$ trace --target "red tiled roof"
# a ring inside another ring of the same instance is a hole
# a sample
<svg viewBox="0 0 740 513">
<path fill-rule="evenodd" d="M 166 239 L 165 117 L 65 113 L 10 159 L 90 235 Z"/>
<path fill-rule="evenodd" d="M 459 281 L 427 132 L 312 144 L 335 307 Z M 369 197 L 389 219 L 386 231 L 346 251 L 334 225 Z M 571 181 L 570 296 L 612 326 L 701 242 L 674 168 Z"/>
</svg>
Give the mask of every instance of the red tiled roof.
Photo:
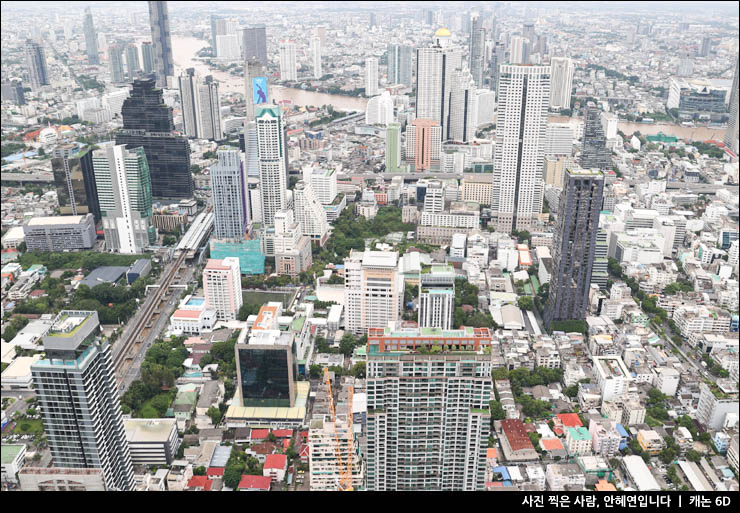
<svg viewBox="0 0 740 513">
<path fill-rule="evenodd" d="M 225 468 L 213 467 L 209 467 L 206 472 L 206 476 L 210 478 L 223 476 L 225 472 Z"/>
<path fill-rule="evenodd" d="M 242 475 L 241 480 L 237 488 L 240 489 L 252 489 L 267 490 L 269 491 L 271 483 L 271 479 L 269 476 L 247 475 Z"/>
<path fill-rule="evenodd" d="M 254 440 L 258 440 L 267 439 L 269 434 L 269 430 L 267 429 L 253 429 L 251 432 L 251 439 Z"/>
<path fill-rule="evenodd" d="M 206 491 L 210 491 L 212 485 L 212 481 L 206 476 L 194 476 L 188 481 L 187 488 L 190 489 L 202 488 Z"/>
<path fill-rule="evenodd" d="M 263 469 L 285 469 L 287 465 L 287 456 L 283 454 L 271 454 L 266 457 Z"/>
<path fill-rule="evenodd" d="M 179 318 L 198 319 L 202 312 L 195 310 L 190 310 L 178 309 L 173 313 L 173 318 Z"/>
<path fill-rule="evenodd" d="M 272 431 L 274 435 L 278 438 L 291 438 L 293 434 L 293 430 L 291 429 L 277 429 Z"/>
<path fill-rule="evenodd" d="M 284 439 L 282 444 L 284 449 L 288 449 L 290 446 L 291 440 L 289 439 Z"/>
<path fill-rule="evenodd" d="M 517 419 L 505 419 L 501 421 L 503 431 L 513 451 L 516 451 L 526 449 L 534 449 L 521 420 Z"/>
<path fill-rule="evenodd" d="M 543 450 L 550 451 L 563 450 L 564 448 L 562 443 L 560 439 L 557 438 L 547 439 L 544 438 L 540 440 L 541 447 L 542 445 Z"/>
<path fill-rule="evenodd" d="M 497 450 L 496 448 L 488 448 L 487 451 L 487 459 L 495 459 L 498 457 Z"/>
<path fill-rule="evenodd" d="M 583 425 L 577 413 L 570 413 L 562 414 L 563 413 L 555 415 L 561 422 L 565 427 L 582 427 Z"/>
</svg>

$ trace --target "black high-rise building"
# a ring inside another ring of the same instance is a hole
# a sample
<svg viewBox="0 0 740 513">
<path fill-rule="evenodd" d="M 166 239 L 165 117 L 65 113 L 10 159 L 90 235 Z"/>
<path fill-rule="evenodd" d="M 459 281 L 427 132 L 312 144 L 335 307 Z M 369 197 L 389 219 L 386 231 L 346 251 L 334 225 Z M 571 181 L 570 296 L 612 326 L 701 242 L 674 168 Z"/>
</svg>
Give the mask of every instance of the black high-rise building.
<svg viewBox="0 0 740 513">
<path fill-rule="evenodd" d="M 16 105 L 23 105 L 26 103 L 22 83 L 19 79 L 2 83 L 1 96 L 2 101 L 8 101 L 13 103 Z"/>
<path fill-rule="evenodd" d="M 101 215 L 98 198 L 97 189 L 92 161 L 92 152 L 89 147 L 81 147 L 76 144 L 58 145 L 53 151 L 53 156 L 51 161 L 55 187 L 61 215 L 81 215 L 92 213 L 97 224 L 101 219 Z"/>
<path fill-rule="evenodd" d="M 545 327 L 550 330 L 554 321 L 585 320 L 594 259 L 604 183 L 604 175 L 600 171 L 579 169 L 573 170 L 568 169 L 566 174 L 558 208 L 557 225 L 553 247 L 553 266 L 548 298 L 545 308 L 544 317 Z"/>
<path fill-rule="evenodd" d="M 98 52 L 97 39 L 90 7 L 86 7 L 85 12 L 83 26 L 85 38 L 86 50 L 89 65 L 99 65 L 100 63 Z"/>
<path fill-rule="evenodd" d="M 142 146 L 146 154 L 150 172 L 153 197 L 173 199 L 193 198 L 194 188 L 190 166 L 190 147 L 186 138 L 174 134 L 174 126 L 172 109 L 164 103 L 162 89 L 155 87 L 155 80 L 151 78 L 135 79 L 129 98 L 124 101 L 122 108 L 123 128 L 116 136 L 116 144 L 125 144 L 128 150 Z"/>
<path fill-rule="evenodd" d="M 30 39 L 26 43 L 24 48 L 31 88 L 33 91 L 37 91 L 41 86 L 49 84 L 45 53 L 43 47 L 38 43 Z"/>
<path fill-rule="evenodd" d="M 266 30 L 264 25 L 256 25 L 252 27 L 247 27 L 243 29 L 243 42 L 242 46 L 243 50 L 243 58 L 246 60 L 257 60 L 264 65 L 268 65 L 266 46 Z"/>
<path fill-rule="evenodd" d="M 156 82 L 158 87 L 167 87 L 168 83 L 168 77 L 174 77 L 174 66 L 167 5 L 167 1 L 148 1 L 151 33 L 154 52 L 154 69 L 156 73 Z"/>
<path fill-rule="evenodd" d="M 596 168 L 602 170 L 606 170 L 611 169 L 612 163 L 610 151 L 606 147 L 606 139 L 602 125 L 600 115 L 600 111 L 596 105 L 592 102 L 588 102 L 585 110 L 584 123 L 584 132 L 582 149 L 580 159 L 580 163 L 583 168 L 590 169 Z"/>
</svg>

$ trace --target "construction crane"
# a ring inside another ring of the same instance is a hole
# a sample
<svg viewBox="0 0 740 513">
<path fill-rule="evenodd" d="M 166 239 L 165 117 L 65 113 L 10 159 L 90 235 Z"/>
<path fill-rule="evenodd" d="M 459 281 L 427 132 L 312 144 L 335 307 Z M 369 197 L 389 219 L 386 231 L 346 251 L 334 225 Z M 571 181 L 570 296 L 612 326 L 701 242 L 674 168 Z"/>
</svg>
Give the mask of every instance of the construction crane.
<svg viewBox="0 0 740 513">
<path fill-rule="evenodd" d="M 349 388 L 348 421 L 348 427 L 349 431 L 348 440 L 348 464 L 346 467 L 341 452 L 341 445 L 338 434 L 336 414 L 333 397 L 328 367 L 324 367 L 324 381 L 328 397 L 331 419 L 334 426 L 335 448 L 338 471 L 340 478 L 338 482 L 338 489 L 341 491 L 353 491 L 352 472 L 352 453 L 354 449 L 352 427 L 352 401 L 353 387 Z"/>
</svg>

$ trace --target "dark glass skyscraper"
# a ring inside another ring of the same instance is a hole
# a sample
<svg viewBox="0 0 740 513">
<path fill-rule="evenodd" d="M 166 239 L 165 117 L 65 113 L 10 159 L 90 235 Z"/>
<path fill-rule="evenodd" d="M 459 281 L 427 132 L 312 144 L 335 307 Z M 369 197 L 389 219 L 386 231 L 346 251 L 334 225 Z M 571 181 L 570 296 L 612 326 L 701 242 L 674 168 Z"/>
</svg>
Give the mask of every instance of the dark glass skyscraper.
<svg viewBox="0 0 740 513">
<path fill-rule="evenodd" d="M 1 87 L 2 87 L 1 97 L 2 101 L 9 101 L 17 105 L 23 105 L 26 103 L 22 84 L 21 80 L 11 80 L 13 81 L 3 82 Z"/>
<path fill-rule="evenodd" d="M 478 88 L 482 87 L 483 83 L 484 75 L 485 47 L 485 30 L 483 27 L 483 19 L 480 14 L 475 14 L 470 19 L 471 25 L 469 45 L 469 68 L 474 81 Z"/>
<path fill-rule="evenodd" d="M 588 169 L 597 168 L 601 170 L 606 170 L 611 169 L 612 165 L 610 152 L 606 147 L 606 139 L 601 122 L 599 108 L 592 102 L 588 102 L 585 111 L 583 144 L 580 159 L 580 163 L 582 167 Z"/>
<path fill-rule="evenodd" d="M 151 73 L 154 69 L 154 62 L 153 51 L 151 42 L 143 42 L 141 46 L 141 50 L 143 63 L 143 70 L 145 74 Z"/>
<path fill-rule="evenodd" d="M 167 1 L 148 1 L 151 32 L 154 52 L 154 69 L 156 73 L 156 85 L 159 87 L 167 87 L 168 83 L 168 77 L 174 77 L 174 70 L 167 4 Z"/>
<path fill-rule="evenodd" d="M 43 47 L 38 43 L 28 38 L 24 48 L 31 88 L 34 91 L 38 90 L 41 86 L 49 84 L 45 53 Z"/>
<path fill-rule="evenodd" d="M 192 198 L 194 189 L 190 167 L 190 147 L 186 138 L 173 134 L 174 126 L 172 109 L 164 103 L 162 89 L 155 87 L 155 80 L 151 78 L 135 79 L 129 98 L 124 101 L 122 108 L 123 128 L 116 136 L 116 144 L 125 144 L 128 150 L 141 146 L 145 151 L 151 175 L 152 195 L 157 198 Z"/>
<path fill-rule="evenodd" d="M 92 65 L 99 65 L 100 63 L 98 52 L 97 37 L 93 23 L 90 7 L 86 7 L 85 12 L 84 21 L 83 25 L 88 63 Z"/>
<path fill-rule="evenodd" d="M 243 406 L 268 407 L 293 407 L 295 403 L 295 391 L 296 361 L 293 342 L 286 344 L 263 345 L 257 344 L 239 344 L 235 346 L 236 355 L 238 384 Z"/>
<path fill-rule="evenodd" d="M 80 147 L 76 144 L 59 145 L 53 150 L 52 167 L 55 187 L 61 215 L 82 215 L 88 213 L 93 213 L 96 222 L 100 222 L 101 216 L 92 160 L 92 153 L 89 147 Z"/>
<path fill-rule="evenodd" d="M 566 173 L 563 190 L 560 197 L 557 219 L 557 228 L 553 245 L 553 269 L 549 294 L 544 314 L 545 327 L 551 329 L 553 321 L 584 320 L 585 316 L 592 273 L 604 183 L 604 174 L 596 170 L 578 169 L 574 170 L 568 169 Z"/>
<path fill-rule="evenodd" d="M 408 86 L 412 85 L 412 59 L 413 51 L 410 46 L 395 44 L 389 44 L 387 51 L 388 75 L 388 84 L 403 84 Z"/>
<path fill-rule="evenodd" d="M 266 30 L 264 25 L 257 25 L 252 27 L 248 27 L 243 30 L 243 42 L 242 46 L 243 50 L 243 58 L 248 61 L 256 59 L 264 65 L 267 65 L 266 36 Z"/>
</svg>

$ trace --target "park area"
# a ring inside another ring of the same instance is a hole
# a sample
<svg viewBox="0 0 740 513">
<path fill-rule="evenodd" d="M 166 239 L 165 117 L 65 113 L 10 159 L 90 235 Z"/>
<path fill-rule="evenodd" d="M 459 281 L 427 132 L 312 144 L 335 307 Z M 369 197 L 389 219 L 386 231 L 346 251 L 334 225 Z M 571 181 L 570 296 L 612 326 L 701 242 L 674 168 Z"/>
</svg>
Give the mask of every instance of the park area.
<svg viewBox="0 0 740 513">
<path fill-rule="evenodd" d="M 246 304 L 263 305 L 272 301 L 281 301 L 284 308 L 287 308 L 292 298 L 294 293 L 254 290 L 242 290 L 243 298 L 243 303 Z"/>
</svg>

